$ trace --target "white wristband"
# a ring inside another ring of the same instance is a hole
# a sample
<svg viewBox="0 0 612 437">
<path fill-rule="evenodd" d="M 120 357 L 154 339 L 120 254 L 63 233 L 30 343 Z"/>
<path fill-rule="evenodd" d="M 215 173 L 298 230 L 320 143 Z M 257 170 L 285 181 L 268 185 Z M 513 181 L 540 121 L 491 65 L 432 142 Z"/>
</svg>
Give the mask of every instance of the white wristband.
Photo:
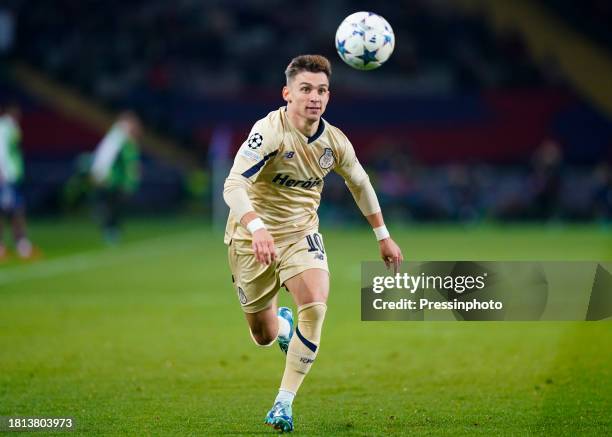
<svg viewBox="0 0 612 437">
<path fill-rule="evenodd" d="M 374 232 L 378 241 L 380 241 L 386 239 L 390 237 L 390 234 L 386 226 L 381 226 L 373 229 Z"/>
<path fill-rule="evenodd" d="M 256 231 L 260 229 L 265 229 L 265 226 L 261 218 L 256 218 L 252 220 L 246 226 L 248 231 L 252 234 Z"/>
</svg>

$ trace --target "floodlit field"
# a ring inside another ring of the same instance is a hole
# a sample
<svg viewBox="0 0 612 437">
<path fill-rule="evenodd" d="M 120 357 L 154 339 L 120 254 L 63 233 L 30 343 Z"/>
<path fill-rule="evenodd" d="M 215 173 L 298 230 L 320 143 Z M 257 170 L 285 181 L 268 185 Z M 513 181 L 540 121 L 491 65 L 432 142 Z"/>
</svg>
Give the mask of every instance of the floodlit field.
<svg viewBox="0 0 612 437">
<path fill-rule="evenodd" d="M 278 348 L 257 348 L 251 340 L 233 288 L 221 235 L 194 221 L 130 221 L 124 243 L 117 247 L 104 247 L 92 225 L 83 222 L 33 223 L 32 239 L 43 248 L 44 258 L 30 264 L 11 261 L 0 266 L 0 416 L 70 416 L 75 418 L 79 435 L 267 435 L 275 432 L 262 424 L 277 391 L 285 360 Z M 586 323 L 486 323 L 360 322 L 360 261 L 378 258 L 376 242 L 368 229 L 322 229 L 331 269 L 331 297 L 319 356 L 293 406 L 296 435 L 603 435 L 612 432 L 612 322 Z M 553 260 L 612 260 L 612 233 L 596 227 L 557 226 L 550 228 L 537 226 L 485 227 L 419 226 L 402 229 L 389 226 L 408 259 Z M 282 291 L 281 302 L 290 303 L 286 292 Z"/>
</svg>

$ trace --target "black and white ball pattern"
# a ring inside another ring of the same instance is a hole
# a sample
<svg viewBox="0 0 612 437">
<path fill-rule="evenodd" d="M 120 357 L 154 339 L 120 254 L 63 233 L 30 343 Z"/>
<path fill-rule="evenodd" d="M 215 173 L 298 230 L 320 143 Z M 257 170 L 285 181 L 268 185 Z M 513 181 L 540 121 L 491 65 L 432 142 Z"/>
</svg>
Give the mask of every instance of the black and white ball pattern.
<svg viewBox="0 0 612 437">
<path fill-rule="evenodd" d="M 254 150 L 260 148 L 263 143 L 263 137 L 261 134 L 257 133 L 253 133 L 248 139 L 247 141 L 247 145 L 249 148 Z"/>
</svg>

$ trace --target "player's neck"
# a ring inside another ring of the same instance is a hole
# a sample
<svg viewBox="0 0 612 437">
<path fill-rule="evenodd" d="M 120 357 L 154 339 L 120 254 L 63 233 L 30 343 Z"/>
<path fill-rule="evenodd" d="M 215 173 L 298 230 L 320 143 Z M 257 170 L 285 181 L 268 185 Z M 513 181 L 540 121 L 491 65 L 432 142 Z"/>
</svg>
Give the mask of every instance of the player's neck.
<svg viewBox="0 0 612 437">
<path fill-rule="evenodd" d="M 313 121 L 300 116 L 296 113 L 291 112 L 293 111 L 287 110 L 287 116 L 292 126 L 296 129 L 301 133 L 307 137 L 313 136 L 317 131 L 320 121 L 320 119 Z"/>
</svg>

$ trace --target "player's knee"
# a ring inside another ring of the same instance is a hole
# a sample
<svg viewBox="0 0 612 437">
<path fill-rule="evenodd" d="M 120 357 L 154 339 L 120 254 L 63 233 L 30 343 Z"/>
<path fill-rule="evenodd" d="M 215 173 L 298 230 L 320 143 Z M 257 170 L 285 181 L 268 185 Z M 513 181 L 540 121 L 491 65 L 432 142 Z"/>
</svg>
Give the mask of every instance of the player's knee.
<svg viewBox="0 0 612 437">
<path fill-rule="evenodd" d="M 298 327 L 300 327 L 302 331 L 307 333 L 313 337 L 311 340 L 319 343 L 323 322 L 326 314 L 327 306 L 323 301 L 316 301 L 310 303 L 304 304 L 298 307 Z"/>
<path fill-rule="evenodd" d="M 311 302 L 313 303 L 304 304 L 298 307 L 298 324 L 296 330 L 296 334 L 300 341 L 306 348 L 312 352 L 314 358 L 318 352 L 318 350 L 321 339 L 322 328 L 327 308 L 326 304 L 323 302 Z"/>
<path fill-rule="evenodd" d="M 323 304 L 327 301 L 329 293 L 327 289 L 323 288 L 321 290 L 313 291 L 309 291 L 307 300 L 305 301 L 309 303 L 304 303 L 297 308 L 306 307 L 312 304 L 318 304 L 322 303 Z"/>
</svg>

